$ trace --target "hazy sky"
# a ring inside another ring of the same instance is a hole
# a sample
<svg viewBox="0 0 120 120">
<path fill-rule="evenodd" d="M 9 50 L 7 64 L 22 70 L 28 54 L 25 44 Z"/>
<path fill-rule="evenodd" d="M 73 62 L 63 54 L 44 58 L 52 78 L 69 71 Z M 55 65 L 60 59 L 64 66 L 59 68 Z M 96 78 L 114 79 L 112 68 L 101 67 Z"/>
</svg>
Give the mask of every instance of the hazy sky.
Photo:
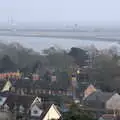
<svg viewBox="0 0 120 120">
<path fill-rule="evenodd" d="M 8 17 L 11 17 L 12 16 L 15 21 L 20 22 L 61 22 L 65 23 L 69 22 L 88 23 L 108 23 L 112 24 L 112 22 L 118 24 L 120 24 L 120 13 L 119 15 L 120 9 L 120 0 L 0 0 L 0 22 L 6 22 L 8 21 Z"/>
</svg>

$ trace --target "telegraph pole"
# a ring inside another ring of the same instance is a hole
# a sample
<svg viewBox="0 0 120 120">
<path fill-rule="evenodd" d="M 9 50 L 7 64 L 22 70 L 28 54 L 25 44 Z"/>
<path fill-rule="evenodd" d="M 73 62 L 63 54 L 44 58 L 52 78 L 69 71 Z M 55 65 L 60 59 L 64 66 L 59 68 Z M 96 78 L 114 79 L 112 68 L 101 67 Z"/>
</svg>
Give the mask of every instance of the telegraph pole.
<svg viewBox="0 0 120 120">
<path fill-rule="evenodd" d="M 76 90 L 78 79 L 80 72 L 79 68 L 76 72 L 76 69 L 75 72 L 72 73 L 72 83 L 71 81 L 72 85 L 72 93 L 73 99 L 76 99 Z"/>
<path fill-rule="evenodd" d="M 72 82 L 71 80 L 72 88 L 72 96 L 74 100 L 76 97 L 76 81 L 77 83 L 76 74 L 74 73 L 72 73 Z"/>
</svg>

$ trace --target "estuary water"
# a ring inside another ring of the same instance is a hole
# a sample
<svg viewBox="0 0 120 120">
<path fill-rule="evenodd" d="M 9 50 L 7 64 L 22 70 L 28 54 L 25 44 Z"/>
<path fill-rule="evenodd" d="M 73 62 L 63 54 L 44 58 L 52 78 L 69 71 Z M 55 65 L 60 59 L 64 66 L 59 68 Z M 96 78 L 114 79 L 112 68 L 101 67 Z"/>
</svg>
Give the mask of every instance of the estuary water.
<svg viewBox="0 0 120 120">
<path fill-rule="evenodd" d="M 114 44 L 118 44 L 114 42 L 103 41 L 87 40 L 72 39 L 56 38 L 42 37 L 44 38 L 40 37 L 32 37 L 16 36 L 0 36 L 0 41 L 7 43 L 16 42 L 17 42 L 24 46 L 25 47 L 29 48 L 33 48 L 35 51 L 39 52 L 44 49 L 55 46 L 66 49 L 70 49 L 72 47 L 84 47 L 92 45 L 94 45 L 99 49 L 101 49 L 108 48 Z"/>
</svg>

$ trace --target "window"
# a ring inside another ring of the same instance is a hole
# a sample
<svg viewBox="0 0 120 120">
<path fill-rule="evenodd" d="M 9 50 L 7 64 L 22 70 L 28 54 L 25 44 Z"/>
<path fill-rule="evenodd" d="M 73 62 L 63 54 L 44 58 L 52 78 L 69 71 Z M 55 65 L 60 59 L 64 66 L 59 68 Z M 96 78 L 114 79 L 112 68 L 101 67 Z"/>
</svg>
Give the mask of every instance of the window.
<svg viewBox="0 0 120 120">
<path fill-rule="evenodd" d="M 34 110 L 33 113 L 36 114 L 39 112 L 36 110 Z"/>
</svg>

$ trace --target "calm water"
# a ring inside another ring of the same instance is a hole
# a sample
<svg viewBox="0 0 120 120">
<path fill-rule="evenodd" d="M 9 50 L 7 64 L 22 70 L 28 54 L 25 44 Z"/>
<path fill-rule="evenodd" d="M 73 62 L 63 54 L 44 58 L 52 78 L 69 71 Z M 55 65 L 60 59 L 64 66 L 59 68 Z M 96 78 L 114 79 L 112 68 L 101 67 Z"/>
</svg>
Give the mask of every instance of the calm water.
<svg viewBox="0 0 120 120">
<path fill-rule="evenodd" d="M 48 48 L 52 46 L 59 46 L 61 48 L 70 49 L 68 48 L 75 47 L 88 46 L 92 44 L 92 45 L 94 44 L 97 48 L 101 49 L 103 48 L 107 48 L 113 44 L 113 42 L 108 42 L 98 41 L 82 40 L 65 39 L 53 38 L 49 38 L 33 37 L 29 37 L 13 36 L 0 36 L 0 41 L 3 41 L 9 43 L 14 42 L 18 42 L 24 46 L 30 48 L 32 48 L 37 51 L 40 51 L 46 48 Z"/>
</svg>

